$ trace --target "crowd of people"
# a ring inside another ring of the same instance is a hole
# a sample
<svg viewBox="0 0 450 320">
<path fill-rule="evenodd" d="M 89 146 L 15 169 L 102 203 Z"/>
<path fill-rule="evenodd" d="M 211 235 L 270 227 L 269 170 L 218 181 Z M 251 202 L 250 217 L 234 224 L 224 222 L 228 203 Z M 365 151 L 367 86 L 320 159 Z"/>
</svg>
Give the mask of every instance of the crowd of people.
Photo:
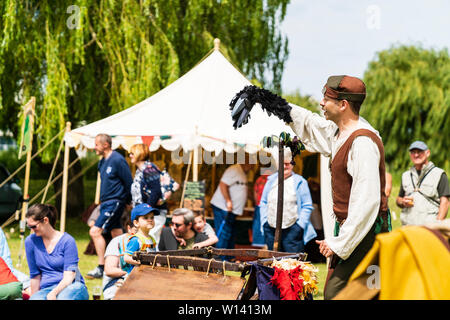
<svg viewBox="0 0 450 320">
<path fill-rule="evenodd" d="M 320 200 L 313 180 L 307 180 L 293 171 L 292 153 L 287 147 L 284 152 L 283 173 L 284 185 L 280 251 L 297 253 L 314 244 L 322 256 L 330 260 L 324 295 L 326 299 L 332 299 L 346 284 L 351 274 L 373 244 L 376 234 L 390 230 L 390 211 L 387 204 L 393 179 L 385 170 L 384 149 L 378 132 L 359 116 L 359 110 L 365 97 L 365 84 L 359 79 L 347 76 L 332 76 L 327 81 L 321 103 L 325 118 L 302 108 L 289 109 L 290 125 L 310 150 L 329 156 L 332 181 L 333 211 L 336 219 L 334 237 L 324 239 L 320 214 Z M 133 177 L 126 159 L 118 152 L 111 149 L 112 141 L 110 135 L 100 134 L 95 137 L 95 152 L 102 157 L 98 165 L 101 180 L 100 205 L 94 217 L 89 220 L 90 233 L 98 258 L 98 265 L 84 277 L 103 279 L 103 299 L 112 299 L 116 292 L 139 261 L 133 259 L 134 252 L 194 249 L 209 246 L 230 249 L 235 247 L 237 217 L 242 216 L 248 199 L 248 185 L 247 174 L 253 167 L 248 161 L 230 166 L 225 170 L 210 202 L 214 217 L 214 229 L 206 220 L 205 215 L 186 208 L 178 208 L 173 211 L 170 226 L 166 227 L 168 211 L 167 201 L 179 186 L 169 175 L 150 161 L 149 147 L 144 144 L 133 145 L 129 151 L 130 161 L 137 167 Z M 89 298 L 85 281 L 78 267 L 79 257 L 76 243 L 72 235 L 55 230 L 57 211 L 52 205 L 37 204 L 29 207 L 26 217 L 27 227 L 33 231 L 25 240 L 25 248 L 29 269 L 29 276 L 13 269 L 5 237 L 0 228 L 0 298 L 27 298 L 41 300 L 61 299 L 84 300 Z M 413 166 L 403 174 L 396 204 L 402 209 L 401 220 L 403 225 L 428 223 L 446 219 L 449 204 L 450 190 L 446 173 L 429 161 L 430 151 L 424 142 L 416 141 L 408 148 Z M 273 250 L 277 215 L 278 187 L 278 172 L 264 170 L 254 183 L 253 196 L 255 204 L 252 231 L 252 245 Z M 111 239 L 107 245 L 104 234 L 109 235 Z M 220 257 L 226 261 L 231 257 Z"/>
</svg>

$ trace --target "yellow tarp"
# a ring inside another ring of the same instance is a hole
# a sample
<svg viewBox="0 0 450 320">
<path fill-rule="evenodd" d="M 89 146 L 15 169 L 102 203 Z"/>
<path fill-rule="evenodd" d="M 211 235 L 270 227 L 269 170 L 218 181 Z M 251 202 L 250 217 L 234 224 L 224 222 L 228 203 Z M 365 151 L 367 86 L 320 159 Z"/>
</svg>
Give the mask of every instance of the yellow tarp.
<svg viewBox="0 0 450 320">
<path fill-rule="evenodd" d="M 349 280 L 349 284 L 354 280 L 366 278 L 368 274 L 372 274 L 374 269 L 370 266 L 379 266 L 380 281 L 379 300 L 429 300 L 450 299 L 450 252 L 438 237 L 424 227 L 414 226 L 406 226 L 387 233 L 378 235 L 372 248 L 356 269 Z"/>
</svg>

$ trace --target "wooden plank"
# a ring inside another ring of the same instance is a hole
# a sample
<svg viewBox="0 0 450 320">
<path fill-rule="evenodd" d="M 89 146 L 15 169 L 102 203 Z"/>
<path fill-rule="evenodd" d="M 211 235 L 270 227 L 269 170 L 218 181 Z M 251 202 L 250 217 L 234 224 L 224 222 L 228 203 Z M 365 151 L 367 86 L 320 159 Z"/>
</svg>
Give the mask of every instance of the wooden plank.
<svg viewBox="0 0 450 320">
<path fill-rule="evenodd" d="M 274 238 L 273 251 L 279 251 L 279 247 L 281 239 L 281 234 L 283 214 L 284 189 L 284 145 L 280 138 L 280 142 L 278 146 L 279 151 L 278 166 L 278 186 L 277 205 L 276 226 L 275 231 Z"/>
<path fill-rule="evenodd" d="M 244 285 L 245 279 L 233 276 L 225 276 L 218 274 L 195 271 L 170 268 L 160 267 L 153 268 L 146 265 L 142 265 L 134 268 L 123 285 L 117 292 L 114 300 L 236 300 Z"/>
</svg>

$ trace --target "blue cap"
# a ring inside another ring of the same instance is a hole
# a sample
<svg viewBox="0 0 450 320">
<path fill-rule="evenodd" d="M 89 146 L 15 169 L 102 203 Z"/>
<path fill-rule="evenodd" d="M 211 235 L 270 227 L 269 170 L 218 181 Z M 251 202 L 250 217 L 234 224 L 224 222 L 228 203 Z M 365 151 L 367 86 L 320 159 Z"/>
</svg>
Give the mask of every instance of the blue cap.
<svg viewBox="0 0 450 320">
<path fill-rule="evenodd" d="M 410 145 L 409 150 L 410 151 L 414 149 L 418 149 L 423 151 L 428 150 L 428 147 L 424 142 L 420 141 L 416 141 L 414 142 Z"/>
<path fill-rule="evenodd" d="M 159 215 L 160 213 L 158 209 L 151 207 L 149 204 L 145 203 L 141 203 L 143 204 L 139 204 L 134 207 L 131 212 L 131 217 L 132 221 L 137 220 L 137 219 L 139 216 L 143 216 L 153 211 L 154 215 Z"/>
</svg>

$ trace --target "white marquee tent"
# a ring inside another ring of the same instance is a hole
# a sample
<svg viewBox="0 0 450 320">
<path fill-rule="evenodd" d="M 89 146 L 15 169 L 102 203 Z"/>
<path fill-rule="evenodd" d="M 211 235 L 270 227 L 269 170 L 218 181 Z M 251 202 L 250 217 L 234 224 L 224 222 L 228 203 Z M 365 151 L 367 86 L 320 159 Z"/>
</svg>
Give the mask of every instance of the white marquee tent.
<svg viewBox="0 0 450 320">
<path fill-rule="evenodd" d="M 66 147 L 76 147 L 80 145 L 93 150 L 96 135 L 100 133 L 107 133 L 113 137 L 113 149 L 121 146 L 127 150 L 135 143 L 143 143 L 147 138 L 151 138 L 150 151 L 154 151 L 162 147 L 167 150 L 173 151 L 181 147 L 185 151 L 194 151 L 194 160 L 199 146 L 207 151 L 219 153 L 223 150 L 228 153 L 235 153 L 242 147 L 248 153 L 253 154 L 261 150 L 260 142 L 264 136 L 278 135 L 283 131 L 294 135 L 293 131 L 275 116 L 269 116 L 257 107 L 253 108 L 249 123 L 236 130 L 233 128 L 229 104 L 236 93 L 252 83 L 232 65 L 222 54 L 219 49 L 219 41 L 215 39 L 215 50 L 187 73 L 159 92 L 137 104 L 121 112 L 79 128 L 66 132 L 65 137 Z M 328 188 L 324 188 L 325 184 L 321 183 L 326 197 Z M 196 175 L 194 166 L 194 181 Z"/>
<path fill-rule="evenodd" d="M 113 137 L 113 149 L 121 146 L 128 150 L 134 143 L 142 143 L 142 137 L 154 136 L 150 146 L 150 151 L 156 151 L 161 145 L 165 150 L 173 151 L 181 146 L 185 151 L 192 150 L 197 146 L 201 146 L 205 150 L 219 152 L 223 150 L 230 153 L 236 152 L 241 145 L 248 153 L 254 153 L 261 149 L 260 144 L 262 138 L 273 134 L 277 135 L 284 131 L 294 134 L 290 128 L 274 116 L 270 117 L 259 108 L 253 108 L 251 115 L 251 119 L 248 124 L 236 130 L 233 128 L 229 104 L 235 94 L 251 83 L 216 49 L 208 56 L 190 71 L 168 86 L 152 96 L 125 110 L 106 118 L 73 130 L 65 135 L 65 140 L 71 148 L 81 144 L 90 149 L 94 147 L 95 136 L 100 133 L 107 133 Z M 162 141 L 161 136 L 171 136 Z"/>
</svg>

